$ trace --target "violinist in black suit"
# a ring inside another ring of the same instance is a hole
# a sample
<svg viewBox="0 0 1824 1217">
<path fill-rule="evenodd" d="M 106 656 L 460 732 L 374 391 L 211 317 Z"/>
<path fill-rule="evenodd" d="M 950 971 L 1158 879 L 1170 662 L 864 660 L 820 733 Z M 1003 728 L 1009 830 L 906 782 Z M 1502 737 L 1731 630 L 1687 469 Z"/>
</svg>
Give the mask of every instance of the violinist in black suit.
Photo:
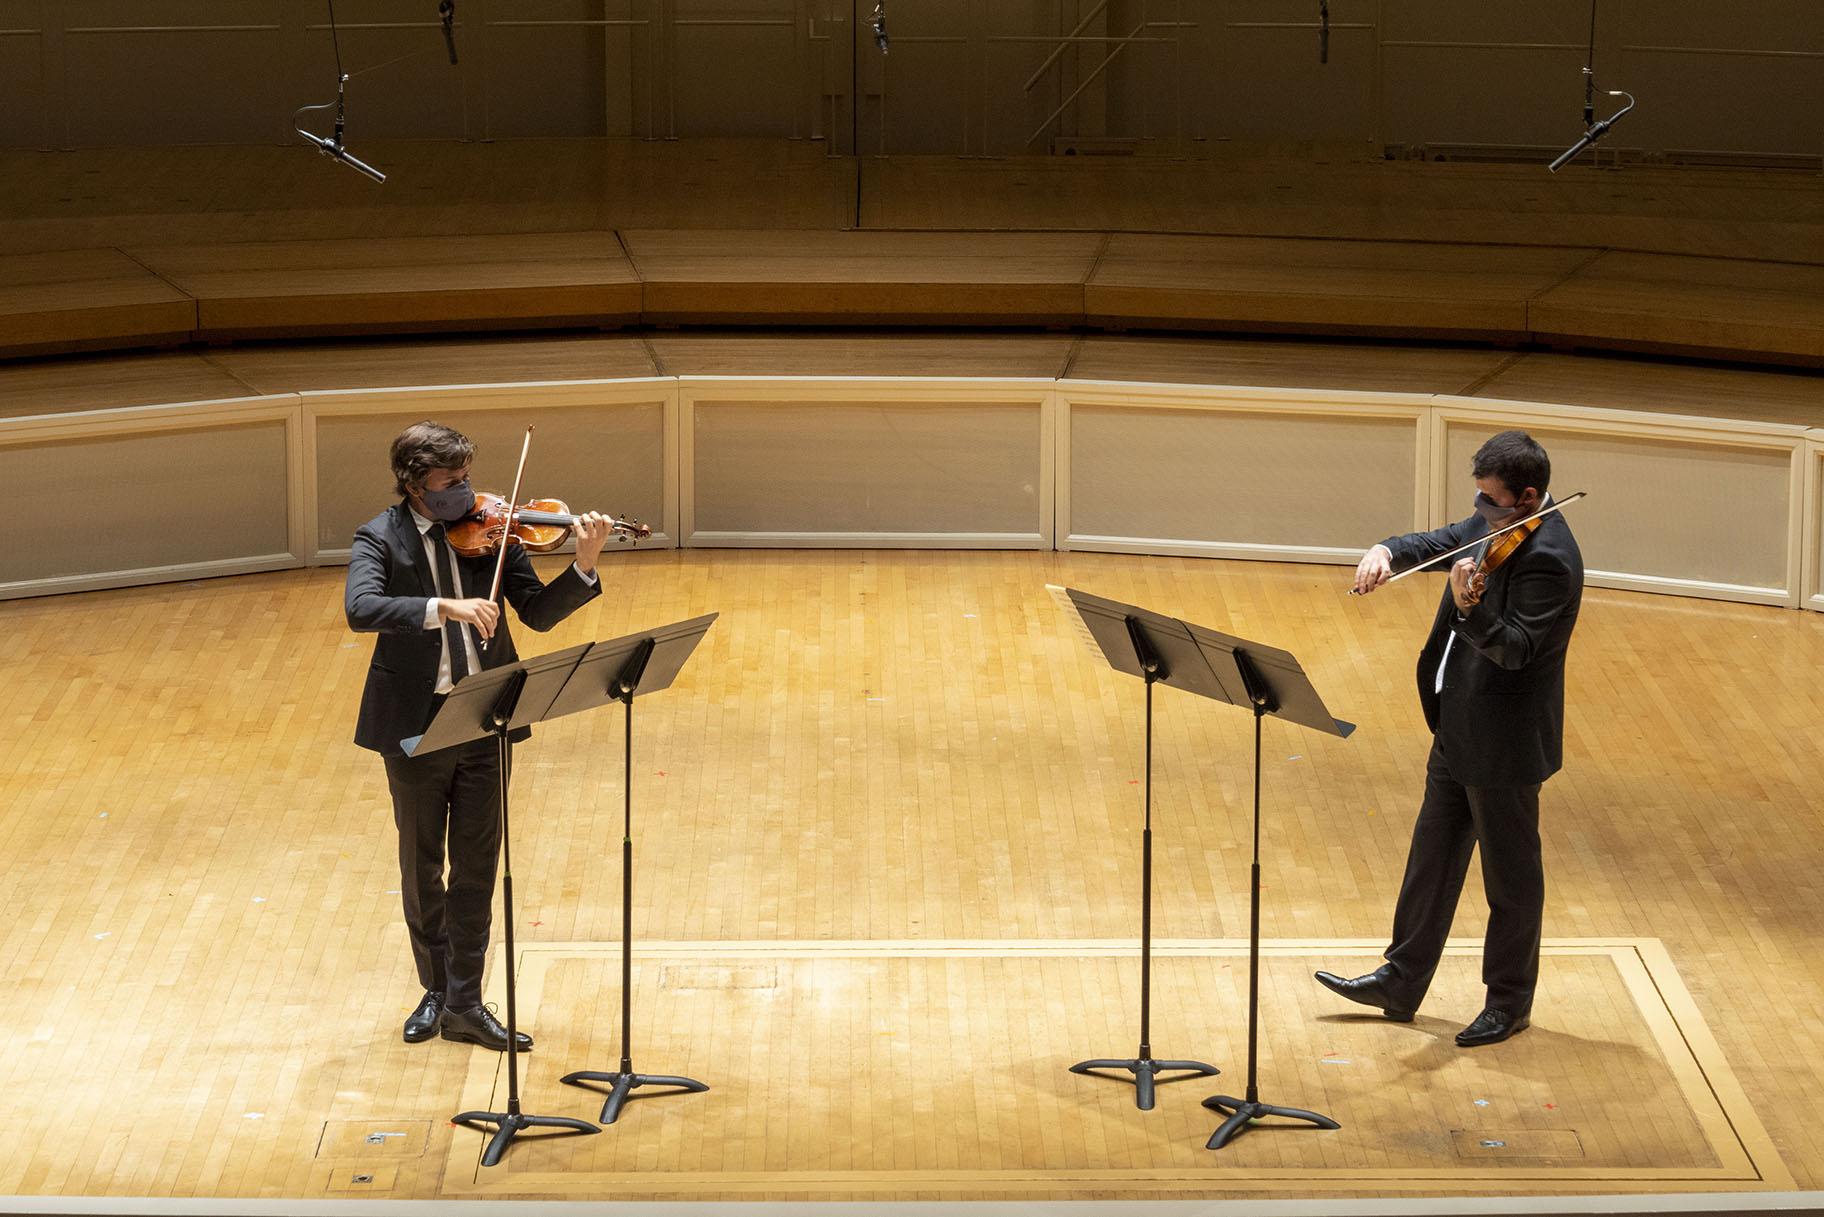
<svg viewBox="0 0 1824 1217">
<path fill-rule="evenodd" d="M 1424 797 L 1414 830 L 1384 966 L 1352 980 L 1319 971 L 1317 979 L 1339 995 L 1380 1008 L 1389 1019 L 1409 1021 L 1423 999 L 1441 957 L 1473 850 L 1479 847 L 1489 911 L 1483 971 L 1488 996 L 1482 1013 L 1455 1038 L 1463 1047 L 1497 1043 L 1528 1027 L 1537 978 L 1544 892 L 1538 817 L 1540 786 L 1562 766 L 1564 661 L 1580 608 L 1584 564 L 1565 515 L 1556 512 L 1518 530 L 1518 542 L 1499 537 L 1455 562 L 1418 663 L 1417 676 L 1424 716 L 1433 733 Z M 1475 515 L 1441 529 L 1391 538 L 1369 549 L 1357 568 L 1356 590 L 1366 595 L 1398 572 L 1421 565 L 1549 505 L 1550 460 L 1542 447 L 1524 432 L 1506 431 L 1489 439 L 1474 456 Z"/>
<path fill-rule="evenodd" d="M 471 513 L 474 497 L 467 478 L 475 449 L 466 435 L 428 420 L 409 427 L 392 443 L 390 459 L 401 501 L 361 526 L 353 539 L 344 600 L 350 629 L 378 633 L 359 712 L 354 743 L 383 755 L 395 814 L 405 919 L 424 996 L 403 1027 L 406 1042 L 427 1040 L 441 1029 L 442 1038 L 506 1050 L 507 1032 L 480 1000 L 499 850 L 500 790 L 498 745 L 492 738 L 408 758 L 400 741 L 424 732 L 444 694 L 470 672 L 516 662 L 517 653 L 499 604 L 488 598 L 496 559 L 456 555 L 443 528 Z M 601 592 L 595 566 L 610 528 L 606 517 L 591 512 L 577 519 L 575 562 L 547 586 L 536 573 L 522 548 L 509 545 L 500 591 L 524 624 L 537 631 L 547 631 Z M 520 1033 L 520 1051 L 531 1048 L 531 1036 Z"/>
</svg>

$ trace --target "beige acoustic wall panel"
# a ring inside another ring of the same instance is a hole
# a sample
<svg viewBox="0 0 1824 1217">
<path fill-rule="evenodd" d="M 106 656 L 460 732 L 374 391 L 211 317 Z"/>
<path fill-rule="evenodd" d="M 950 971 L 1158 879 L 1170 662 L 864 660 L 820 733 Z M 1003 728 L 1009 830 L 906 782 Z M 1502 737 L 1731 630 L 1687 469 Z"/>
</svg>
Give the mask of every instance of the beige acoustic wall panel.
<svg viewBox="0 0 1824 1217">
<path fill-rule="evenodd" d="M 1245 406 L 1165 407 L 1072 401 L 1069 412 L 1068 548 L 1354 562 L 1370 543 L 1414 527 L 1420 431 L 1417 412 L 1348 414 L 1248 410 Z"/>
<path fill-rule="evenodd" d="M 959 400 L 939 388 L 922 397 L 888 392 L 881 401 L 858 398 L 855 390 L 803 387 L 801 396 L 746 397 L 686 391 L 688 545 L 906 546 L 1048 548 L 1050 508 L 1043 395 L 1009 401 L 989 389 L 977 400 Z"/>
<path fill-rule="evenodd" d="M 477 443 L 472 481 L 476 489 L 506 496 L 511 488 L 527 424 L 535 426 L 522 495 L 563 500 L 574 512 L 598 510 L 647 523 L 656 536 L 644 545 L 669 544 L 675 531 L 669 519 L 666 445 L 668 388 L 648 386 L 631 398 L 614 397 L 608 389 L 566 386 L 558 391 L 535 387 L 509 391 L 454 390 L 419 394 L 306 395 L 306 410 L 315 445 L 316 557 L 318 561 L 344 561 L 355 527 L 398 500 L 388 460 L 391 442 L 407 425 L 429 417 L 458 429 Z M 605 553 L 624 547 L 611 542 Z"/>
<path fill-rule="evenodd" d="M 269 415 L 260 420 L 156 429 L 102 427 L 87 435 L 73 429 L 31 439 L 29 432 L 0 432 L 0 480 L 19 503 L 82 502 L 86 519 L 64 520 L 54 528 L 16 527 L 0 551 L 0 597 L 92 589 L 299 565 L 290 543 L 290 469 L 286 418 Z"/>
<path fill-rule="evenodd" d="M 1552 461 L 1551 490 L 1560 496 L 1584 489 L 1589 497 L 1566 510 L 1584 558 L 1587 578 L 1594 584 L 1793 604 L 1798 574 L 1793 562 L 1793 442 L 1730 443 L 1729 433 L 1676 439 L 1639 432 L 1561 429 L 1535 421 L 1524 426 L 1545 447 Z M 1467 518 L 1475 492 L 1471 470 L 1476 449 L 1489 437 L 1513 423 L 1495 419 L 1445 418 L 1442 520 Z"/>
</svg>

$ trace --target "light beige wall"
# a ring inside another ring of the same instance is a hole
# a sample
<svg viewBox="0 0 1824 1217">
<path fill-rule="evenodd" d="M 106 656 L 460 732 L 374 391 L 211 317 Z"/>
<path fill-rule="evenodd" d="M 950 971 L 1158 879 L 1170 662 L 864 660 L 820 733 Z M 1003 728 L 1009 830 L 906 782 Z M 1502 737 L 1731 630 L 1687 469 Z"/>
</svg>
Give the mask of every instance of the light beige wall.
<svg viewBox="0 0 1824 1217">
<path fill-rule="evenodd" d="M 838 389 L 785 391 L 756 398 L 735 390 L 690 390 L 686 396 L 686 508 L 689 544 L 992 544 L 1017 549 L 1049 544 L 1050 511 L 1044 403 L 1037 398 L 1006 400 L 986 385 L 974 391 L 975 400 L 958 400 L 960 391 L 910 395 L 902 390 L 879 390 L 873 397 L 846 386 Z"/>
<path fill-rule="evenodd" d="M 675 534 L 668 502 L 667 387 L 649 385 L 628 390 L 584 386 L 513 391 L 454 390 L 407 394 L 305 394 L 304 403 L 314 447 L 315 543 L 319 554 L 330 561 L 344 556 L 356 526 L 398 500 L 387 462 L 391 441 L 407 424 L 431 417 L 465 433 L 478 445 L 472 480 L 476 488 L 505 496 L 511 489 L 527 425 L 535 426 L 522 497 L 560 498 L 574 511 L 599 510 L 645 522 L 658 534 L 652 543 L 667 544 Z"/>
<path fill-rule="evenodd" d="M 1095 538 L 1148 539 L 1152 548 L 1214 546 L 1239 555 L 1247 549 L 1265 549 L 1263 556 L 1280 556 L 1293 549 L 1334 550 L 1354 555 L 1374 540 L 1415 527 L 1414 483 L 1419 471 L 1417 412 L 1355 416 L 1293 407 L 1261 413 L 1244 402 L 1210 402 L 1201 406 L 1154 406 L 1071 400 L 1069 411 L 1068 547 L 1095 548 Z"/>
<path fill-rule="evenodd" d="M 135 527 L 61 530 L 52 542 L 22 531 L 0 547 L 0 598 L 343 561 L 352 529 L 393 500 L 385 449 L 402 425 L 427 416 L 447 420 L 479 440 L 478 485 L 507 490 L 527 422 L 537 424 L 526 491 L 646 520 L 660 545 L 1065 548 L 1351 563 L 1374 538 L 1467 515 L 1472 452 L 1492 432 L 1515 425 L 1533 432 L 1554 456 L 1554 491 L 1589 490 L 1570 518 L 1584 549 L 1591 584 L 1824 610 L 1824 433 L 1792 426 L 1454 397 L 1023 380 L 658 378 L 627 381 L 307 394 L 0 419 L 0 474 L 23 502 L 102 496 L 131 508 Z"/>
<path fill-rule="evenodd" d="M 1792 555 L 1794 440 L 1775 445 L 1742 443 L 1744 437 L 1727 431 L 1676 439 L 1655 438 L 1650 434 L 1609 434 L 1499 416 L 1447 421 L 1442 446 L 1444 495 L 1438 522 L 1469 516 L 1475 489 L 1470 471 L 1476 449 L 1493 433 L 1519 423 L 1547 449 L 1552 461 L 1552 490 L 1561 495 L 1585 489 L 1590 496 L 1566 511 L 1589 571 L 1766 590 L 1781 595 L 1798 586 Z"/>
<path fill-rule="evenodd" d="M 1317 62 L 1316 5 L 1290 7 L 1277 0 L 1116 0 L 1098 14 L 1093 0 L 983 4 L 960 0 L 887 0 L 891 54 L 877 53 L 867 23 L 873 0 L 461 0 L 458 68 L 448 66 L 431 0 L 368 0 L 341 5 L 343 67 L 350 71 L 350 140 L 567 136 L 742 136 L 830 139 L 841 153 L 1004 154 L 1047 150 L 1055 137 L 1108 135 L 1193 149 L 1219 141 L 1565 146 L 1579 131 L 1589 5 L 1576 0 L 1510 5 L 1333 0 L 1329 63 Z M 322 3 L 303 0 L 0 0 L 0 141 L 21 147 L 291 141 L 290 112 L 334 95 L 334 64 Z M 1618 147 L 1820 155 L 1815 115 L 1824 107 L 1824 37 L 1813 0 L 1662 0 L 1602 6 L 1598 31 L 1598 81 L 1639 95 L 1642 107 L 1610 139 Z M 863 95 L 858 142 L 851 131 L 850 81 L 858 63 Z M 1043 73 L 1047 58 L 1087 15 L 1090 20 Z M 1088 87 L 1051 122 L 1045 120 L 1082 84 Z"/>
<path fill-rule="evenodd" d="M 166 579 L 302 565 L 303 555 L 293 547 L 294 479 L 287 411 L 252 403 L 250 419 L 219 411 L 197 418 L 170 418 L 164 425 L 142 426 L 131 417 L 97 420 L 88 434 L 70 425 L 46 431 L 19 424 L 0 432 L 0 478 L 19 503 L 80 505 L 80 513 L 36 527 L 24 516 L 0 549 L 0 597 L 56 590 L 156 582 Z"/>
</svg>

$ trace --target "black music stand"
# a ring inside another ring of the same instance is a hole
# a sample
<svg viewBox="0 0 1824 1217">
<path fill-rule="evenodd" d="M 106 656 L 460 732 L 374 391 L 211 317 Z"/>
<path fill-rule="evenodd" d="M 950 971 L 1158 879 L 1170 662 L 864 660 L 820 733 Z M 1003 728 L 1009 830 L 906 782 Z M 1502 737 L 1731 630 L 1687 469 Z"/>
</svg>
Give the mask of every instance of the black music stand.
<svg viewBox="0 0 1824 1217">
<path fill-rule="evenodd" d="M 631 1000 L 632 838 L 632 715 L 634 698 L 668 689 L 717 614 L 712 614 L 595 645 L 557 699 L 550 713 L 551 718 L 617 700 L 625 704 L 625 770 L 624 793 L 621 1055 L 618 1071 L 573 1071 L 560 1080 L 567 1085 L 602 1081 L 610 1086 L 599 1120 L 604 1127 L 616 1122 L 625 1103 L 633 1098 L 708 1091 L 707 1084 L 680 1076 L 639 1074 L 632 1069 L 630 1040 Z M 652 1096 L 635 1096 L 631 1091 L 648 1085 L 668 1088 Z"/>
<path fill-rule="evenodd" d="M 1228 695 L 1222 699 L 1251 710 L 1254 720 L 1254 752 L 1247 1086 L 1244 1099 L 1221 1095 L 1205 1099 L 1202 1106 L 1230 1114 L 1209 1139 L 1205 1148 L 1218 1150 L 1262 1117 L 1274 1116 L 1304 1121 L 1328 1130 L 1341 1127 L 1334 1119 L 1311 1111 L 1261 1103 L 1258 1091 L 1258 980 L 1260 949 L 1260 829 L 1262 720 L 1269 714 L 1342 739 L 1354 732 L 1354 725 L 1332 717 L 1297 661 L 1290 653 L 1187 623 L 1183 624 Z"/>
<path fill-rule="evenodd" d="M 401 741 L 406 756 L 421 755 L 490 735 L 497 737 L 499 751 L 501 840 L 503 857 L 503 914 L 507 963 L 508 1104 L 505 1112 L 467 1111 L 453 1117 L 452 1123 L 469 1127 L 496 1126 L 482 1157 L 483 1166 L 495 1166 L 519 1131 L 533 1127 L 561 1128 L 577 1134 L 600 1133 L 600 1127 L 575 1118 L 523 1114 L 519 1092 L 516 995 L 517 960 L 513 931 L 514 909 L 509 826 L 510 733 L 549 717 L 546 712 L 591 647 L 587 644 L 477 673 L 462 680 L 447 694 L 424 734 Z"/>
<path fill-rule="evenodd" d="M 1142 847 L 1141 978 L 1139 1047 L 1135 1059 L 1089 1059 L 1070 1066 L 1072 1073 L 1129 1080 L 1104 1071 L 1117 1069 L 1133 1075 L 1137 1108 L 1150 1111 L 1155 1106 L 1155 1085 L 1219 1074 L 1217 1067 L 1194 1060 L 1154 1060 L 1150 1040 L 1150 1005 L 1152 870 L 1151 790 L 1152 786 L 1153 688 L 1159 682 L 1205 696 L 1221 698 L 1220 687 L 1182 623 L 1140 609 L 1071 589 L 1046 586 L 1079 625 L 1087 643 L 1119 671 L 1145 680 L 1145 736 Z M 1184 1076 L 1160 1079 L 1156 1075 L 1167 1070 Z"/>
</svg>

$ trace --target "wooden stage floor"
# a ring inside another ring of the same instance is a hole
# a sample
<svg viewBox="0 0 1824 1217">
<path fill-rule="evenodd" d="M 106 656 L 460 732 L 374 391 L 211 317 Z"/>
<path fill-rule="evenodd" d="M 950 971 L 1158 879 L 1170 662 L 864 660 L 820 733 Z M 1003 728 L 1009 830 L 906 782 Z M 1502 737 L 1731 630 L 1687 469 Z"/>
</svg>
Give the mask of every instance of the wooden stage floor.
<svg viewBox="0 0 1824 1217">
<path fill-rule="evenodd" d="M 1824 619 L 1801 612 L 1590 590 L 1570 663 L 1565 772 L 1546 786 L 1547 943 L 1535 1028 L 1503 1046 L 1463 1052 L 1449 1038 L 1479 1007 L 1480 881 L 1472 873 L 1452 954 L 1416 1023 L 1392 1026 L 1317 989 L 1312 969 L 1366 970 L 1382 944 L 1422 778 L 1425 743 L 1411 669 L 1439 584 L 1415 579 L 1355 601 L 1342 568 L 1062 553 L 652 551 L 618 556 L 607 596 L 522 650 L 545 650 L 713 610 L 723 614 L 675 689 L 642 703 L 636 719 L 635 1066 L 708 1081 L 708 1094 L 638 1100 L 604 1135 L 519 1143 L 497 1169 L 477 1165 L 482 1139 L 447 1118 L 505 1093 L 500 1057 L 443 1041 L 403 1045 L 398 1026 L 418 996 L 399 915 L 393 831 L 381 765 L 348 741 L 370 646 L 342 624 L 340 569 L 301 571 L 0 604 L 13 645 L 0 663 L 0 839 L 4 839 L 0 1082 L 20 1120 L 0 1166 L 0 1197 L 987 1199 L 1753 1192 L 1824 1188 L 1824 963 L 1824 838 L 1818 820 Z M 1335 1115 L 1341 1131 L 1255 1129 L 1220 1154 L 1202 1149 L 1215 1121 L 1199 1100 L 1244 1087 L 1250 725 L 1236 711 L 1168 692 L 1157 703 L 1154 1048 L 1221 1066 L 1222 1077 L 1163 1086 L 1154 1112 L 1136 1112 L 1130 1087 L 1067 1073 L 1072 1060 L 1134 1051 L 1141 687 L 1092 661 L 1042 587 L 1065 583 L 1268 641 L 1299 653 L 1336 714 L 1362 724 L 1347 742 L 1268 724 L 1264 846 L 1262 1099 Z M 523 1018 L 540 1040 L 523 1062 L 527 1111 L 592 1117 L 600 1098 L 556 1082 L 564 1071 L 617 1065 L 621 721 L 613 710 L 554 722 L 516 755 L 514 852 Z"/>
</svg>

